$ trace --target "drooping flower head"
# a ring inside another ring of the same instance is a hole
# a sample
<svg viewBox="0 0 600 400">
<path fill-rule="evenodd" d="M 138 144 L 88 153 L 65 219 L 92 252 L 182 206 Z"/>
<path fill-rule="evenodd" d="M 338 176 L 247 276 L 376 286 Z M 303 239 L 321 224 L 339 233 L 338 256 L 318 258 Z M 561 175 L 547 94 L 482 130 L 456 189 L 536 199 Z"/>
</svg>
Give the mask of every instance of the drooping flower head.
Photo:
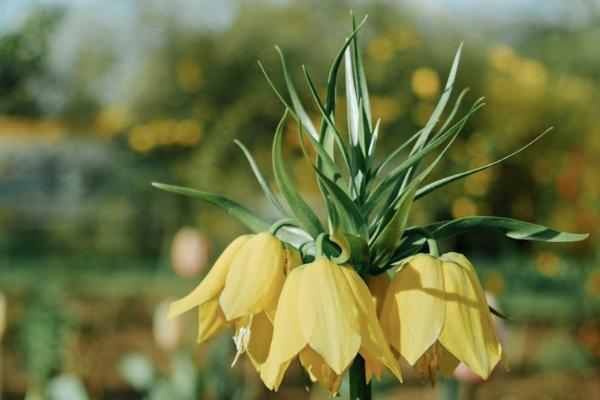
<svg viewBox="0 0 600 400">
<path fill-rule="evenodd" d="M 246 350 L 257 370 L 267 356 L 272 330 L 272 321 L 286 273 L 292 268 L 301 263 L 301 257 L 297 251 L 286 246 L 270 233 L 261 233 L 254 235 L 243 235 L 234 240 L 224 251 L 201 283 L 189 294 L 183 298 L 172 303 L 169 312 L 169 318 L 173 318 L 195 307 L 199 307 L 199 323 L 198 342 L 203 342 L 232 326 L 235 330 L 234 341 L 238 350 L 238 356 Z"/>
<path fill-rule="evenodd" d="M 368 288 L 357 272 L 350 268 L 338 265 L 323 257 L 318 257 L 314 262 L 295 268 L 287 278 L 282 291 L 274 322 L 274 331 L 268 358 L 261 368 L 261 377 L 268 388 L 277 390 L 290 363 L 297 355 L 313 381 L 317 381 L 333 393 L 337 391 L 341 382 L 341 377 L 359 353 L 364 359 L 367 369 L 367 379 L 373 374 L 379 378 L 384 366 L 401 380 L 400 368 L 387 343 L 377 319 L 375 306 Z"/>
<path fill-rule="evenodd" d="M 473 266 L 463 255 L 456 253 L 446 253 L 440 257 L 424 254 L 419 254 L 409 258 L 398 267 L 386 295 L 380 317 L 381 325 L 393 348 L 399 353 L 424 376 L 435 382 L 436 373 L 440 371 L 448 377 L 461 361 L 483 379 L 487 379 L 502 357 L 502 347 L 497 338 L 486 299 Z"/>
</svg>

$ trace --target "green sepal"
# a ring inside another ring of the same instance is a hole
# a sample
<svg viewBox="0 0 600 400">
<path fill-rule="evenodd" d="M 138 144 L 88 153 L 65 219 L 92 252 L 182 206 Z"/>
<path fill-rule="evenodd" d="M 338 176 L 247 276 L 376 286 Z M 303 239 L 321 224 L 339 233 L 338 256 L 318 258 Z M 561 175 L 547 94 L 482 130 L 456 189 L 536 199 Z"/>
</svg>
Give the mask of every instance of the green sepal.
<svg viewBox="0 0 600 400">
<path fill-rule="evenodd" d="M 265 221 L 259 217 L 253 212 L 240 204 L 221 195 L 189 188 L 153 182 L 151 186 L 173 193 L 196 198 L 220 208 L 237 219 L 251 230 L 256 233 L 267 231 L 271 224 Z"/>
</svg>

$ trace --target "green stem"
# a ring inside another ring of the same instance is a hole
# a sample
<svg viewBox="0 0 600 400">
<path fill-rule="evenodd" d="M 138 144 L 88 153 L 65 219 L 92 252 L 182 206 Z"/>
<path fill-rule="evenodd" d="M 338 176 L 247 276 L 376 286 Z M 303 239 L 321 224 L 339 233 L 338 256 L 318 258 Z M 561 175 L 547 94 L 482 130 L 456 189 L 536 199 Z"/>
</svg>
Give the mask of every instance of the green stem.
<svg viewBox="0 0 600 400">
<path fill-rule="evenodd" d="M 349 374 L 350 400 L 371 400 L 371 384 L 366 384 L 365 367 L 365 362 L 363 358 L 358 354 L 350 367 Z"/>
<path fill-rule="evenodd" d="M 429 253 L 434 256 L 437 257 L 439 257 L 439 251 L 437 243 L 435 239 L 430 238 L 426 240 L 429 248 Z"/>
<path fill-rule="evenodd" d="M 277 231 L 281 228 L 285 226 L 298 226 L 298 224 L 293 219 L 289 218 L 285 218 L 279 220 L 272 225 L 270 226 L 269 231 L 271 234 L 276 235 Z"/>
</svg>

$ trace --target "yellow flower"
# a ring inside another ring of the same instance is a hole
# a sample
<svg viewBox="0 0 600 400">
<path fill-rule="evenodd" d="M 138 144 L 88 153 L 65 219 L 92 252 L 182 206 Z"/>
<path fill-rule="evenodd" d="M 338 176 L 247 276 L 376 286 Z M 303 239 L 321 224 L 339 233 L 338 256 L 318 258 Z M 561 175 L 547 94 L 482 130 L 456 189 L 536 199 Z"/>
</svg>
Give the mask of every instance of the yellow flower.
<svg viewBox="0 0 600 400">
<path fill-rule="evenodd" d="M 472 371 L 486 380 L 502 357 L 502 348 L 496 336 L 487 302 L 473 266 L 463 255 L 456 253 L 447 253 L 438 258 L 430 255 L 420 254 L 409 258 L 399 266 L 386 295 L 380 317 L 381 325 L 393 348 L 397 351 L 424 376 L 435 382 L 435 376 L 438 370 L 448 377 L 462 360 Z"/>
<path fill-rule="evenodd" d="M 285 276 L 290 269 L 301 264 L 301 257 L 297 251 L 286 246 L 270 233 L 262 233 L 255 235 L 246 235 L 239 237 L 230 244 L 220 256 L 212 268 L 200 284 L 190 294 L 170 304 L 168 319 L 173 318 L 197 306 L 199 310 L 199 323 L 198 342 L 203 342 L 231 327 L 235 329 L 234 341 L 238 351 L 234 363 L 241 354 L 247 351 L 252 362 L 258 370 L 266 358 L 272 333 L 272 321 Z"/>
<path fill-rule="evenodd" d="M 387 273 L 384 273 L 370 277 L 369 281 L 368 286 L 373 298 L 376 307 L 377 315 L 379 316 L 382 310 L 383 302 L 387 293 L 391 280 Z"/>
<path fill-rule="evenodd" d="M 261 369 L 261 377 L 268 388 L 277 390 L 285 372 L 293 358 L 298 355 L 302 364 L 313 381 L 317 381 L 333 393 L 337 391 L 341 382 L 341 377 L 359 353 L 365 360 L 368 381 L 373 374 L 379 378 L 384 366 L 401 380 L 401 375 L 399 366 L 387 343 L 377 319 L 375 306 L 368 288 L 361 278 L 353 269 L 340 266 L 325 258 L 319 256 L 314 262 L 298 267 L 291 271 L 284 284 L 275 317 L 273 336 L 268 357 Z"/>
</svg>

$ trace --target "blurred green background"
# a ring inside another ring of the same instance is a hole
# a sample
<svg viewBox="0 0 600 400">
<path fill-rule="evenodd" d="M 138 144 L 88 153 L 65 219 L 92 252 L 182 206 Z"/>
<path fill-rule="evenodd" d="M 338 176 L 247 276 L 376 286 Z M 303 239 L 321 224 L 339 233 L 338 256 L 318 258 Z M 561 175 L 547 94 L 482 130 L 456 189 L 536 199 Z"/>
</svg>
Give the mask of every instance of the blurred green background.
<svg viewBox="0 0 600 400">
<path fill-rule="evenodd" d="M 244 230 L 238 222 L 208 206 L 150 188 L 153 180 L 224 193 L 268 217 L 271 211 L 233 139 L 239 139 L 251 149 L 264 171 L 269 171 L 271 139 L 283 109 L 263 78 L 255 61 L 260 59 L 279 85 L 282 74 L 273 44 L 282 47 L 299 87 L 303 87 L 300 65 L 305 64 L 323 89 L 330 63 L 350 28 L 349 9 L 370 17 L 360 37 L 374 115 L 382 120 L 380 155 L 422 127 L 436 102 L 458 44 L 465 42 L 456 87 L 470 87 L 469 101 L 485 95 L 487 107 L 471 120 L 439 172 L 456 172 L 487 163 L 513 151 L 552 125 L 555 130 L 523 154 L 501 166 L 461 181 L 415 204 L 411 223 L 421 224 L 451 217 L 493 214 L 533 221 L 561 230 L 591 233 L 590 239 L 581 243 L 559 245 L 513 242 L 499 234 L 465 236 L 442 244 L 472 257 L 484 285 L 510 317 L 503 330 L 511 372 L 500 371 L 484 386 L 461 377 L 459 388 L 464 398 L 499 399 L 590 399 L 600 394 L 600 260 L 598 230 L 600 203 L 600 1 L 504 1 L 448 0 L 440 1 L 199 1 L 1 0 L 0 11 L 0 391 L 4 399 L 203 399 L 324 398 L 321 391 L 306 392 L 299 370 L 290 371 L 279 393 L 265 393 L 249 364 L 229 369 L 233 343 L 225 336 L 208 345 L 195 345 L 195 314 L 170 325 L 164 321 L 166 301 L 190 290 L 225 243 Z M 406 384 L 396 386 L 385 380 L 375 387 L 379 398 L 439 399 L 457 388 L 453 381 L 429 388 L 407 370 Z M 287 135 L 286 161 L 303 193 L 320 208 L 310 166 L 305 164 L 294 135 Z M 302 91 L 307 104 L 311 104 L 308 90 Z"/>
</svg>

